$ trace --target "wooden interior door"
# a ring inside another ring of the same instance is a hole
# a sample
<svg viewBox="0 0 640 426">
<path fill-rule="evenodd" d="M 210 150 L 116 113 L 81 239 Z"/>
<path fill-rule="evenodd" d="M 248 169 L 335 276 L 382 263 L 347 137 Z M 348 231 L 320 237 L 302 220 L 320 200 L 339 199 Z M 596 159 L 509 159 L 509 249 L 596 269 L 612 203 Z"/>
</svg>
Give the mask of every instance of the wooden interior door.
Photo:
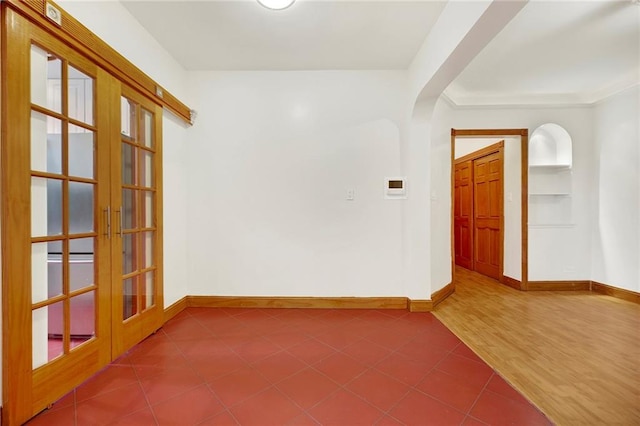
<svg viewBox="0 0 640 426">
<path fill-rule="evenodd" d="M 502 275 L 502 238 L 503 231 L 502 227 L 503 195 L 503 159 L 502 150 L 495 153 L 473 160 L 474 202 L 474 265 L 476 271 L 501 281 Z"/>
<path fill-rule="evenodd" d="M 102 105 L 108 105 L 114 79 L 92 62 L 30 23 L 7 7 L 4 16 L 12 31 L 5 33 L 3 63 L 3 86 L 3 122 L 2 157 L 2 251 L 3 284 L 3 424 L 21 424 L 72 389 L 111 360 L 111 327 L 109 316 L 111 288 L 110 247 L 105 218 L 101 213 L 109 203 L 110 191 L 109 112 Z"/>
<path fill-rule="evenodd" d="M 113 247 L 113 270 L 117 271 L 113 277 L 112 325 L 113 329 L 113 356 L 116 357 L 161 327 L 163 318 L 162 275 L 162 233 L 160 208 L 162 201 L 160 188 L 162 176 L 161 169 L 162 108 L 123 84 L 120 91 L 118 115 L 119 127 L 118 142 L 113 147 L 112 204 L 115 210 L 115 223 L 116 229 Z"/>
<path fill-rule="evenodd" d="M 472 270 L 474 269 L 473 262 L 473 195 L 472 172 L 472 160 L 455 163 L 454 188 L 454 233 L 455 261 L 456 265 Z"/>
</svg>

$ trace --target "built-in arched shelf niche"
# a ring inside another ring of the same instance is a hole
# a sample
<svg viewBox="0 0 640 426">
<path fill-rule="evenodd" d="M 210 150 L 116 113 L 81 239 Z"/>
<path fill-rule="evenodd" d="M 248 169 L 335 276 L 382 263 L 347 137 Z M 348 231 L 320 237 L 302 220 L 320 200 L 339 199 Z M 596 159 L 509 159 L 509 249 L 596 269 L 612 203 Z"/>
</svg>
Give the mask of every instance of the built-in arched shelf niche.
<svg viewBox="0 0 640 426">
<path fill-rule="evenodd" d="M 544 227 L 563 227 L 572 226 L 572 144 L 571 135 L 561 126 L 554 123 L 548 123 L 542 125 L 532 132 L 529 144 L 529 228 Z M 532 233 L 530 241 L 532 245 L 536 235 Z"/>
<path fill-rule="evenodd" d="M 553 123 L 546 123 L 535 129 L 531 135 L 529 146 L 529 165 L 533 167 L 539 166 L 546 167 L 561 167 L 572 168 L 572 139 L 568 132 L 560 125 Z"/>
</svg>

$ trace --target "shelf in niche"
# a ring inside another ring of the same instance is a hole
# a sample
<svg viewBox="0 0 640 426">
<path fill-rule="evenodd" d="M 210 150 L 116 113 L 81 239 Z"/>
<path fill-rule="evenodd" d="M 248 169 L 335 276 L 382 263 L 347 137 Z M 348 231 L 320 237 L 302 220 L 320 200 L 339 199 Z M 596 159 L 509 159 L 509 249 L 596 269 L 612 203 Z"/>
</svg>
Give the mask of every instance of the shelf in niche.
<svg viewBox="0 0 640 426">
<path fill-rule="evenodd" d="M 572 168 L 572 164 L 531 164 L 530 163 L 529 168 L 535 169 L 539 169 L 558 170 L 570 169 Z"/>
<path fill-rule="evenodd" d="M 560 223 L 554 224 L 548 223 L 550 224 L 528 224 L 529 229 L 537 229 L 556 228 L 572 228 L 576 226 L 576 224 L 572 223 Z"/>
</svg>

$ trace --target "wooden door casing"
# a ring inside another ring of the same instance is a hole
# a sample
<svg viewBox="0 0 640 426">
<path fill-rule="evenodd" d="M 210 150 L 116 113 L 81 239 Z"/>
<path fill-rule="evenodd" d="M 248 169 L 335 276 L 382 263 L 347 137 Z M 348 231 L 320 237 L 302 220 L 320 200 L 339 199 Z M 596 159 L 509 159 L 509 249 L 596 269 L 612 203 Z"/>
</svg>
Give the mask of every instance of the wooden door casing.
<svg viewBox="0 0 640 426">
<path fill-rule="evenodd" d="M 502 278 L 502 244 L 503 176 L 503 160 L 501 151 L 473 160 L 474 212 L 474 266 L 476 271 L 498 280 Z"/>
<path fill-rule="evenodd" d="M 455 184 L 454 193 L 454 226 L 455 264 L 471 270 L 474 270 L 473 263 L 473 195 L 472 172 L 472 161 L 468 160 L 455 164 L 454 180 Z"/>
</svg>

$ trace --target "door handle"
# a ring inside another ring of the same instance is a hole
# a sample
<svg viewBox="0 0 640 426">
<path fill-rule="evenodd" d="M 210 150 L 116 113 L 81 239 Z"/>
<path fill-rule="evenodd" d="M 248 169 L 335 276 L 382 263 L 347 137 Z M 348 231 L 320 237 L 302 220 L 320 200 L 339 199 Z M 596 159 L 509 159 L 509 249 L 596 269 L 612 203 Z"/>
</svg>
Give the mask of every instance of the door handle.
<svg viewBox="0 0 640 426">
<path fill-rule="evenodd" d="M 120 207 L 116 212 L 117 217 L 118 229 L 117 233 L 120 238 L 122 238 L 123 233 L 122 222 L 122 206 L 120 206 Z"/>
<path fill-rule="evenodd" d="M 105 215 L 105 225 L 106 223 L 104 236 L 106 236 L 109 240 L 111 237 L 111 207 L 109 206 L 103 211 Z"/>
</svg>

